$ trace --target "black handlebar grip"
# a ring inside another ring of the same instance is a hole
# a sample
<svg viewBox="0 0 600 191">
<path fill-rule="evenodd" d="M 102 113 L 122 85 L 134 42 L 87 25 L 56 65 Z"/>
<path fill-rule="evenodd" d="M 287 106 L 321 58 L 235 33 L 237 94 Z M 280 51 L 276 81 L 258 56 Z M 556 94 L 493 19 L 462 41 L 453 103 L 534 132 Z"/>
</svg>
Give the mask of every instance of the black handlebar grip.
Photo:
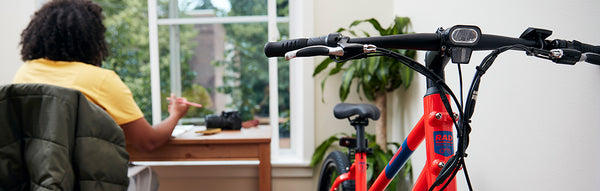
<svg viewBox="0 0 600 191">
<path fill-rule="evenodd" d="M 306 38 L 302 38 L 298 39 L 295 39 L 282 41 L 274 42 L 268 42 L 265 44 L 264 51 L 266 56 L 269 57 L 282 57 L 284 56 L 286 52 L 293 50 L 299 49 L 307 46 L 307 43 L 308 39 Z"/>
<path fill-rule="evenodd" d="M 583 53 L 593 53 L 600 54 L 600 46 L 595 46 L 583 43 L 580 42 L 575 40 L 571 42 L 566 40 L 554 39 L 551 44 L 552 48 L 571 48 L 579 51 Z"/>
<path fill-rule="evenodd" d="M 283 57 L 285 54 L 287 52 L 303 48 L 308 46 L 321 45 L 326 46 L 333 47 L 337 46 L 337 41 L 339 41 L 342 37 L 340 33 L 331 33 L 331 34 L 324 36 L 308 38 L 301 38 L 282 41 L 274 42 L 269 42 L 265 44 L 264 50 L 266 57 Z"/>
<path fill-rule="evenodd" d="M 593 54 L 585 54 L 586 57 L 585 62 L 592 63 L 590 64 L 600 65 L 600 54 L 595 54 L 591 53 Z"/>
<path fill-rule="evenodd" d="M 583 53 L 589 52 L 593 53 L 600 54 L 600 46 L 595 46 L 579 42 L 579 41 L 574 40 L 573 43 L 573 48 L 574 48 L 582 52 Z"/>
</svg>

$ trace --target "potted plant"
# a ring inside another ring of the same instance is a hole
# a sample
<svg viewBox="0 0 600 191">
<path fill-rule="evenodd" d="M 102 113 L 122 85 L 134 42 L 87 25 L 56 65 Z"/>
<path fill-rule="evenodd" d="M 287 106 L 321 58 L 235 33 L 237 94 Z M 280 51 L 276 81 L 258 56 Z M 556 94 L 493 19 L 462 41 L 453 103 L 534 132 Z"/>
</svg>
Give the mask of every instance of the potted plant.
<svg viewBox="0 0 600 191">
<path fill-rule="evenodd" d="M 386 106 L 387 102 L 386 98 L 386 94 L 395 90 L 401 87 L 408 88 L 413 79 L 413 71 L 398 61 L 394 59 L 386 57 L 371 57 L 369 58 L 339 63 L 332 68 L 322 82 L 321 85 L 322 90 L 326 81 L 329 76 L 337 75 L 341 73 L 342 77 L 342 81 L 339 90 L 339 97 L 344 102 L 349 93 L 352 83 L 356 80 L 356 92 L 362 91 L 363 95 L 370 101 L 375 101 L 375 105 L 381 110 L 381 117 L 376 123 L 376 141 L 380 147 L 386 150 L 385 146 L 387 141 L 386 131 Z M 409 17 L 396 17 L 393 24 L 387 28 L 383 28 L 377 20 L 373 18 L 365 20 L 354 21 L 348 28 L 340 28 L 337 32 L 349 32 L 352 36 L 357 36 L 357 32 L 351 28 L 363 23 L 369 23 L 378 31 L 380 36 L 409 33 L 410 21 Z M 313 77 L 324 71 L 334 61 L 328 58 L 321 62 L 314 70 Z M 412 50 L 394 50 L 414 59 L 416 55 L 416 51 Z M 372 36 L 363 30 L 362 34 L 366 36 Z"/>
<path fill-rule="evenodd" d="M 337 63 L 329 71 L 321 83 L 321 89 L 324 89 L 325 82 L 329 76 L 342 75 L 342 80 L 339 89 L 339 97 L 344 102 L 350 92 L 350 88 L 353 82 L 356 82 L 356 92 L 361 93 L 370 101 L 374 101 L 376 106 L 380 109 L 381 113 L 380 119 L 376 121 L 376 131 L 375 135 L 368 135 L 369 141 L 369 146 L 374 148 L 374 157 L 369 158 L 374 160 L 369 162 L 375 171 L 371 175 L 374 173 L 378 174 L 385 166 L 390 158 L 394 155 L 392 152 L 387 150 L 387 130 L 386 126 L 387 116 L 386 114 L 387 94 L 401 87 L 408 88 L 412 81 L 413 75 L 413 71 L 397 60 L 386 57 L 369 57 L 369 58 L 352 61 Z M 384 29 L 379 22 L 374 18 L 355 21 L 350 24 L 348 28 L 341 28 L 336 32 L 347 32 L 354 36 L 358 36 L 356 31 L 352 28 L 362 23 L 369 23 L 378 32 L 380 36 L 400 34 L 405 34 L 409 33 L 410 21 L 409 17 L 395 17 L 393 24 Z M 313 166 L 319 163 L 325 155 L 325 153 L 332 143 L 338 141 L 341 134 L 337 134 L 332 136 L 320 144 L 315 151 L 311 163 Z M 328 58 L 321 62 L 314 70 L 313 77 L 325 71 L 335 61 Z M 416 56 L 416 51 L 412 50 L 393 50 L 414 59 Z M 404 175 L 411 172 L 409 163 L 408 163 Z M 371 36 L 367 31 L 361 31 L 364 36 Z M 391 144 L 399 146 L 396 142 Z"/>
</svg>

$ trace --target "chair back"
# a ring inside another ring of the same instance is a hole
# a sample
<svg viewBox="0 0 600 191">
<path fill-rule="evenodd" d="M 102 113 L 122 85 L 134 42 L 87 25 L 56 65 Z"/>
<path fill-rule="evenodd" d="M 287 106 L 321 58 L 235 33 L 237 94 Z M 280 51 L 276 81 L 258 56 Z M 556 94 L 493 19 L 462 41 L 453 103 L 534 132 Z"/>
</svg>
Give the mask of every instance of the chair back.
<svg viewBox="0 0 600 191">
<path fill-rule="evenodd" d="M 125 138 L 122 130 L 103 109 L 88 101 L 83 94 L 76 90 L 51 85 L 39 84 L 11 84 L 0 86 L 0 190 L 126 190 L 128 185 L 127 171 L 129 158 L 125 144 Z"/>
</svg>

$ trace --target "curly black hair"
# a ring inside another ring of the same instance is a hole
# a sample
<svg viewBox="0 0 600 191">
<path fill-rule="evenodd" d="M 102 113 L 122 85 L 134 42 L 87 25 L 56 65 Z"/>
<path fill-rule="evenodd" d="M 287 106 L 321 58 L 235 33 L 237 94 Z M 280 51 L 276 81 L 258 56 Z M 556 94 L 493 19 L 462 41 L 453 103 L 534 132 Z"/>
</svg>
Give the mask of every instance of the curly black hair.
<svg viewBox="0 0 600 191">
<path fill-rule="evenodd" d="M 104 34 L 106 29 L 102 22 L 103 18 L 101 6 L 88 0 L 53 0 L 45 5 L 35 13 L 30 22 L 21 35 L 21 40 L 20 45 L 22 46 L 21 55 L 22 60 L 25 61 L 41 58 L 57 61 L 77 61 L 97 66 L 101 66 L 102 62 L 108 57 L 108 49 Z"/>
</svg>

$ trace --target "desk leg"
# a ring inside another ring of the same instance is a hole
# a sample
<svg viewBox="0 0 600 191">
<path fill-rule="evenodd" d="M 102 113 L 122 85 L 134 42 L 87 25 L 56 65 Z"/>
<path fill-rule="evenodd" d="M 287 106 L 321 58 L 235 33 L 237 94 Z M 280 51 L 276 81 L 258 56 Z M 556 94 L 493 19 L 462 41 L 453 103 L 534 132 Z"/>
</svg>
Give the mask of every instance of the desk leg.
<svg viewBox="0 0 600 191">
<path fill-rule="evenodd" d="M 271 191 L 272 187 L 271 180 L 271 173 L 272 175 L 270 156 L 271 156 L 270 151 L 270 145 L 268 144 L 260 144 L 259 147 L 259 190 L 262 191 Z"/>
</svg>

